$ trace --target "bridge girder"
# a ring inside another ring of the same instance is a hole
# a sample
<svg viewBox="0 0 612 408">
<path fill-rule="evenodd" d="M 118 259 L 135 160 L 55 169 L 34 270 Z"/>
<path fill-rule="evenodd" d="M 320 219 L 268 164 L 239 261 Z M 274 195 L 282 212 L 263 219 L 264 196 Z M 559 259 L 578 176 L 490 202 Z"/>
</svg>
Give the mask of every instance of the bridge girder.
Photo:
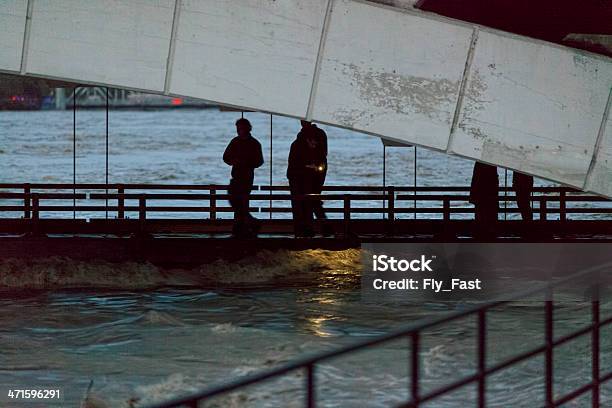
<svg viewBox="0 0 612 408">
<path fill-rule="evenodd" d="M 506 167 L 612 198 L 612 119 L 609 114 L 612 97 L 612 63 L 610 58 L 413 10 L 400 9 L 361 0 L 248 0 L 237 2 L 164 0 L 143 3 L 126 0 L 10 0 L 0 3 L 0 25 L 8 28 L 0 42 L 0 70 L 9 73 L 203 99 L 214 103 L 309 119 Z"/>
</svg>

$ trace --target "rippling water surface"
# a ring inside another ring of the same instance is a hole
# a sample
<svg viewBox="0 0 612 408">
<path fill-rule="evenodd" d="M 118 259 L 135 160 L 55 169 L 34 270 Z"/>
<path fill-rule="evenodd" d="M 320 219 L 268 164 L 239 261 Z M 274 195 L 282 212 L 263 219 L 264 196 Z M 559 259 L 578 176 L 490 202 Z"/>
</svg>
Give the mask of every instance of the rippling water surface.
<svg viewBox="0 0 612 408">
<path fill-rule="evenodd" d="M 227 183 L 230 168 L 222 161 L 223 150 L 235 133 L 234 122 L 241 113 L 210 110 L 111 111 L 109 117 L 109 170 L 110 182 L 123 183 Z M 36 112 L 0 112 L 0 182 L 72 182 L 73 170 L 72 111 L 40 111 Z M 382 185 L 382 144 L 378 138 L 345 130 L 324 126 L 329 136 L 329 164 L 328 183 L 338 185 Z M 98 183 L 105 181 L 105 112 L 100 110 L 77 111 L 77 181 Z M 420 149 L 417 156 L 419 185 L 466 185 L 471 175 L 472 162 Z M 274 116 L 273 121 L 273 184 L 286 184 L 285 174 L 289 147 L 300 127 L 299 120 Z M 387 185 L 413 185 L 414 152 L 413 148 L 387 148 Z M 253 125 L 253 135 L 261 142 L 266 163 L 256 172 L 256 184 L 269 183 L 270 159 L 270 115 L 258 113 L 244 113 Z"/>
<path fill-rule="evenodd" d="M 101 262 L 78 263 L 63 259 L 0 265 L 0 311 L 1 388 L 33 387 L 60 387 L 65 393 L 63 402 L 9 406 L 77 407 L 93 380 L 91 396 L 113 407 L 140 406 L 234 379 L 239 376 L 275 366 L 305 354 L 325 350 L 381 334 L 408 323 L 467 307 L 454 301 L 440 303 L 363 298 L 359 286 L 358 250 L 336 251 L 311 250 L 298 252 L 266 252 L 234 265 L 210 264 L 191 272 L 162 270 L 150 264 L 121 264 L 113 268 Z M 324 363 L 317 370 L 321 406 L 354 407 L 384 407 L 407 398 L 409 375 L 408 339 L 401 339 L 380 347 Z M 474 373 L 476 362 L 476 323 L 472 317 L 425 331 L 422 337 L 422 382 L 424 391 Z M 494 309 L 488 313 L 488 362 L 492 364 L 543 344 L 543 303 L 522 301 Z M 539 407 L 544 393 L 544 363 L 541 356 L 501 372 L 488 380 L 490 407 Z M 210 406 L 300 406 L 304 378 L 299 373 L 223 397 Z M 557 350 L 555 360 L 557 392 L 561 393 L 590 379 L 590 337 L 583 337 Z M 557 337 L 587 325 L 590 320 L 590 302 L 558 302 L 555 330 Z M 475 388 L 467 387 L 431 405 L 437 407 L 473 406 Z M 602 369 L 612 366 L 612 331 L 609 326 L 602 333 Z M 239 287 L 243 289 L 195 289 L 195 284 L 226 288 Z M 609 385 L 604 391 L 604 402 L 612 402 Z M 612 303 L 601 305 L 605 316 L 610 314 Z M 585 400 L 573 406 L 588 406 Z M 54 288 L 33 290 L 25 287 Z M 100 288 L 77 289 L 84 286 Z"/>
<path fill-rule="evenodd" d="M 59 292 L 31 294 L 19 299 L 6 295 L 0 303 L 2 309 L 0 345 L 3 351 L 3 363 L 0 369 L 0 384 L 4 387 L 61 387 L 66 394 L 63 402 L 44 406 L 78 406 L 90 381 L 94 380 L 93 393 L 113 407 L 126 407 L 131 399 L 143 404 L 204 387 L 285 362 L 301 354 L 329 349 L 359 339 L 384 333 L 397 325 L 451 310 L 456 306 L 448 304 L 408 304 L 401 306 L 363 303 L 357 291 L 319 288 L 262 290 L 244 292 L 158 291 L 141 293 L 123 292 Z M 407 397 L 408 373 L 407 339 L 377 349 L 333 361 L 318 370 L 319 392 L 324 406 L 358 407 L 387 405 Z M 461 323 L 426 332 L 422 347 L 424 386 L 427 390 L 473 372 L 475 365 L 474 322 L 470 318 Z M 541 311 L 536 305 L 525 304 L 493 312 L 489 351 L 491 360 L 499 361 L 510 352 L 537 346 L 543 341 Z M 491 407 L 534 407 L 543 395 L 543 360 L 539 358 L 506 371 L 489 382 Z M 217 406 L 239 406 L 247 402 L 257 406 L 298 406 L 303 378 L 297 374 L 223 398 Z M 586 382 L 590 375 L 589 339 L 585 338 L 562 350 L 557 358 L 558 386 L 564 388 Z M 585 325 L 589 304 L 578 304 L 560 309 L 557 330 L 564 331 Z M 474 388 L 467 388 L 432 406 L 451 407 L 466 406 L 474 401 Z M 610 351 L 611 334 L 608 330 L 601 348 Z M 608 367 L 612 360 L 607 352 L 601 366 Z"/>
</svg>

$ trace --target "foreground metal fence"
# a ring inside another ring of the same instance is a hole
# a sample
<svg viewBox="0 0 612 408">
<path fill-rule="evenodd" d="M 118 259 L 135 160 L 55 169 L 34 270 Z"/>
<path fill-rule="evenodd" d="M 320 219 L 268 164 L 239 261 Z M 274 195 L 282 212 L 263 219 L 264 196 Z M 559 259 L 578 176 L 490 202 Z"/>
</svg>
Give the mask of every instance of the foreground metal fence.
<svg viewBox="0 0 612 408">
<path fill-rule="evenodd" d="M 388 334 L 334 350 L 302 358 L 281 366 L 207 389 L 201 392 L 151 406 L 147 408 L 176 408 L 181 407 L 196 408 L 215 397 L 245 388 L 252 385 L 300 371 L 305 373 L 304 390 L 304 406 L 310 408 L 317 407 L 317 366 L 333 359 L 378 346 L 402 338 L 407 340 L 406 346 L 410 346 L 409 360 L 405 364 L 410 367 L 410 380 L 407 387 L 411 398 L 398 407 L 416 408 L 428 402 L 435 400 L 469 384 L 477 384 L 476 407 L 483 408 L 487 406 L 487 386 L 489 378 L 502 370 L 540 355 L 544 355 L 543 378 L 545 384 L 544 407 L 548 408 L 559 407 L 590 392 L 592 408 L 600 407 L 602 384 L 612 380 L 612 367 L 604 367 L 605 372 L 600 365 L 601 349 L 601 331 L 602 327 L 612 324 L 612 316 L 602 316 L 597 286 L 593 291 L 594 300 L 591 307 L 591 323 L 585 327 L 560 337 L 554 337 L 554 289 L 578 280 L 612 274 L 612 263 L 581 271 L 562 279 L 508 297 L 502 301 L 493 301 L 473 306 L 464 310 L 433 318 L 426 319 Z M 459 320 L 468 316 L 477 316 L 476 373 L 426 393 L 422 392 L 420 344 L 421 335 L 424 330 Z M 487 364 L 487 313 L 495 307 L 538 294 L 543 295 L 544 326 L 542 327 L 545 343 L 529 351 L 518 353 L 501 362 L 491 365 Z M 591 336 L 591 376 L 582 384 L 575 384 L 572 390 L 563 395 L 556 396 L 554 386 L 554 355 L 557 348 L 586 334 Z"/>
</svg>

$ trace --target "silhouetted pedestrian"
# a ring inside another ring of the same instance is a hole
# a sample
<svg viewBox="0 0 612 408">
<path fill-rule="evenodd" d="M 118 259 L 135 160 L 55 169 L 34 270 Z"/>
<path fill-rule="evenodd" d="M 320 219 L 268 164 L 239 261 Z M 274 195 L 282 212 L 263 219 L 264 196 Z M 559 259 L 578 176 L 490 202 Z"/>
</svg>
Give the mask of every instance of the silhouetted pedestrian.
<svg viewBox="0 0 612 408">
<path fill-rule="evenodd" d="M 308 121 L 302 120 L 300 133 L 304 133 L 308 136 L 307 139 L 315 142 L 315 151 L 314 166 L 316 167 L 316 171 L 313 175 L 313 194 L 321 194 L 325 182 L 327 171 L 327 156 L 328 152 L 327 137 L 325 131 Z M 312 208 L 317 219 L 322 220 L 327 219 L 323 206 L 322 200 L 314 200 L 312 203 Z"/>
<path fill-rule="evenodd" d="M 250 123 L 247 119 L 241 118 L 236 121 L 237 136 L 232 139 L 225 151 L 223 157 L 224 162 L 232 167 L 230 185 L 229 187 L 230 203 L 234 211 L 234 223 L 233 232 L 235 236 L 250 236 L 256 234 L 258 229 L 257 220 L 249 213 L 249 196 L 253 186 L 254 174 L 254 169 L 260 167 L 264 162 L 261 145 L 251 134 L 252 127 Z"/>
<path fill-rule="evenodd" d="M 305 135 L 307 140 L 314 145 L 315 150 L 313 155 L 311 169 L 316 170 L 312 175 L 311 186 L 310 193 L 320 195 L 322 192 L 326 177 L 328 166 L 327 157 L 328 151 L 327 136 L 324 130 L 308 121 L 301 120 L 301 129 L 299 133 Z M 323 205 L 323 201 L 319 199 L 314 199 L 310 201 L 311 209 L 319 222 L 321 227 L 321 233 L 325 236 L 333 235 L 329 224 L 326 222 L 327 218 Z"/>
<path fill-rule="evenodd" d="M 517 204 L 523 220 L 525 221 L 529 221 L 533 220 L 533 217 L 531 205 L 531 195 L 533 188 L 534 181 L 532 176 L 514 171 L 513 174 L 512 186 L 515 191 Z"/>
<path fill-rule="evenodd" d="M 475 205 L 476 234 L 478 238 L 484 239 L 493 238 L 495 235 L 495 229 L 498 219 L 499 181 L 496 167 L 483 163 L 475 162 L 471 184 L 469 201 Z"/>
<path fill-rule="evenodd" d="M 317 132 L 318 128 L 310 129 L 312 125 L 304 121 L 302 130 L 298 134 L 290 149 L 287 172 L 292 199 L 292 209 L 294 221 L 294 228 L 296 237 L 309 237 L 314 236 L 313 224 L 313 211 L 317 208 L 318 216 L 325 216 L 321 204 L 316 200 L 307 199 L 306 195 L 320 193 L 324 177 L 320 174 L 326 170 L 326 162 L 321 162 L 322 150 L 320 143 L 321 135 Z"/>
</svg>

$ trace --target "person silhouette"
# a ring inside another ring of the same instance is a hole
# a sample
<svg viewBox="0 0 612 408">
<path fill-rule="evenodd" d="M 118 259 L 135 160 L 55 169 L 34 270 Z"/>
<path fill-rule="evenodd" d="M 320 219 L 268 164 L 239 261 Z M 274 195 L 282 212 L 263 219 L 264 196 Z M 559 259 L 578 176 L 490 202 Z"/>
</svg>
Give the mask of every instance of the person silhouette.
<svg viewBox="0 0 612 408">
<path fill-rule="evenodd" d="M 521 214 L 522 219 L 525 221 L 529 221 L 533 220 L 533 215 L 531 205 L 531 194 L 533 187 L 534 181 L 532 176 L 515 171 L 513 173 L 512 186 L 515 191 L 517 205 Z"/>
<path fill-rule="evenodd" d="M 237 136 L 232 139 L 225 150 L 223 157 L 224 162 L 232 167 L 231 176 L 228 192 L 230 196 L 230 204 L 234 212 L 234 218 L 233 235 L 239 237 L 246 237 L 256 235 L 259 228 L 257 220 L 250 214 L 249 207 L 249 196 L 253 187 L 254 174 L 254 170 L 260 167 L 264 162 L 261 145 L 251 134 L 252 127 L 250 122 L 246 118 L 242 118 L 235 121 Z"/>
<path fill-rule="evenodd" d="M 309 141 L 314 144 L 313 161 L 312 166 L 315 171 L 312 175 L 311 194 L 321 194 L 325 181 L 328 167 L 327 158 L 328 151 L 327 136 L 324 130 L 320 129 L 317 125 L 305 120 L 301 120 L 301 129 L 299 133 L 305 133 Z M 323 206 L 322 200 L 314 200 L 311 202 L 314 214 L 318 220 L 323 220 L 327 219 Z"/>
<path fill-rule="evenodd" d="M 474 237 L 481 239 L 489 239 L 495 237 L 495 229 L 498 219 L 499 195 L 499 181 L 496 167 L 480 162 L 476 162 L 474 166 L 471 184 L 469 200 L 475 207 L 475 225 Z"/>
<path fill-rule="evenodd" d="M 320 143 L 320 136 L 314 129 L 310 129 L 311 124 L 304 121 L 303 127 L 291 145 L 288 161 L 287 174 L 292 200 L 292 207 L 295 237 L 314 237 L 313 220 L 313 214 L 315 207 L 319 207 L 318 213 L 324 215 L 321 204 L 316 203 L 321 200 L 308 199 L 307 195 L 321 193 L 321 177 L 320 173 L 324 171 L 326 164 L 321 162 L 322 151 Z"/>
</svg>

